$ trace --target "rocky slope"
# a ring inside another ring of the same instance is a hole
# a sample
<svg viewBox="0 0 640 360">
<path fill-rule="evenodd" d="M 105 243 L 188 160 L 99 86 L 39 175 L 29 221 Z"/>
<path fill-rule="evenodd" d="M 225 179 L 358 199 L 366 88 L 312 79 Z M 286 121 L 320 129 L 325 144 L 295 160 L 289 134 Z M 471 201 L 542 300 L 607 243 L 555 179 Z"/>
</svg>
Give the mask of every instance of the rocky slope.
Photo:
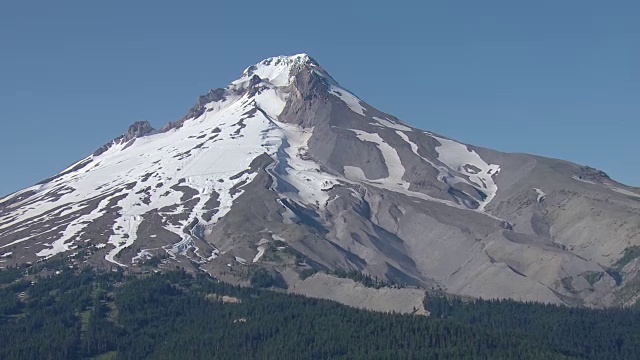
<svg viewBox="0 0 640 360">
<path fill-rule="evenodd" d="M 318 63 L 305 54 L 267 59 L 246 69 L 240 78 L 225 88 L 209 91 L 182 119 L 155 130 L 145 121 L 132 125 L 127 132 L 52 178 L 0 199 L 0 267 L 39 261 L 61 254 L 99 267 L 128 267 L 132 272 L 151 267 L 198 269 L 232 282 L 248 283 L 256 268 L 265 268 L 293 289 L 304 289 L 303 280 L 292 274 L 341 269 L 364 273 L 387 282 L 484 298 L 502 298 L 595 306 L 627 305 L 636 302 L 640 295 L 640 191 L 616 182 L 600 171 L 563 161 L 523 154 L 509 154 L 465 144 L 428 131 L 420 130 L 368 105 L 337 83 Z"/>
</svg>

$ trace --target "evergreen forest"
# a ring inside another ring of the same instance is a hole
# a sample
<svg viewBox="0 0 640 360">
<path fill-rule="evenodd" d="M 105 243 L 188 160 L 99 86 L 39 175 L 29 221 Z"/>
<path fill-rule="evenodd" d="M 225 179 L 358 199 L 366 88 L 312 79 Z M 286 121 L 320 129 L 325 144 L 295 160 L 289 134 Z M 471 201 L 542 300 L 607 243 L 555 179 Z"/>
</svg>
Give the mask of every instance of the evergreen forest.
<svg viewBox="0 0 640 360">
<path fill-rule="evenodd" d="M 180 271 L 139 275 L 128 275 L 120 271 L 99 272 L 93 269 L 77 270 L 63 266 L 55 271 L 51 268 L 17 268 L 0 271 L 0 359 L 635 359 L 640 358 L 640 313 L 636 308 L 598 310 L 506 301 L 471 301 L 443 295 L 427 295 L 424 301 L 431 316 L 406 315 L 370 312 L 351 308 L 332 302 L 261 289 L 231 286 L 204 275 L 195 275 Z"/>
</svg>

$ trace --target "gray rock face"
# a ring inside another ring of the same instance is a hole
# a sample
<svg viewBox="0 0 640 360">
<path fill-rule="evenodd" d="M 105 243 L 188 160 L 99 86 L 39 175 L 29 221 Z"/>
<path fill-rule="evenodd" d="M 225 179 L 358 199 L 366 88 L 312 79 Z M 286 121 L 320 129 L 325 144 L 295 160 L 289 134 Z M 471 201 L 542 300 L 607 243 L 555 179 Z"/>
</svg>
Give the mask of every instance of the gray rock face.
<svg viewBox="0 0 640 360">
<path fill-rule="evenodd" d="M 104 145 L 94 152 L 92 156 L 98 156 L 102 154 L 108 150 L 114 145 L 119 144 L 126 144 L 139 137 L 147 135 L 151 133 L 155 130 L 148 121 L 139 121 L 130 125 L 126 133 L 116 138 L 110 142 Z"/>
<path fill-rule="evenodd" d="M 140 121 L 136 122 L 130 126 L 127 132 L 122 139 L 122 142 L 127 142 L 136 138 L 144 136 L 150 133 L 154 130 L 148 121 Z"/>
<path fill-rule="evenodd" d="M 197 103 L 191 108 L 187 114 L 183 119 L 184 120 L 196 118 L 202 115 L 206 110 L 205 106 L 213 102 L 218 102 L 225 99 L 225 90 L 220 88 L 216 89 L 210 90 L 207 94 L 200 96 Z"/>
<path fill-rule="evenodd" d="M 304 54 L 268 59 L 246 69 L 242 76 L 227 87 L 204 94 L 184 118 L 155 131 L 144 121 L 131 126 L 128 132 L 52 178 L 0 200 L 0 267 L 62 255 L 99 267 L 124 266 L 138 272 L 153 266 L 170 269 L 180 266 L 192 271 L 205 271 L 224 280 L 247 285 L 253 269 L 261 266 L 285 281 L 291 291 L 317 296 L 322 294 L 346 303 L 366 301 L 371 308 L 388 309 L 396 302 L 404 312 L 412 308 L 422 290 L 441 289 L 454 294 L 486 298 L 500 298 L 601 307 L 634 304 L 640 297 L 640 190 L 616 182 L 596 169 L 563 161 L 524 154 L 509 154 L 461 143 L 409 125 L 366 104 L 337 83 L 316 61 Z M 385 282 L 414 288 L 406 291 L 376 292 L 324 274 L 307 277 L 313 271 L 330 272 L 337 270 L 362 273 Z M 344 293 L 356 287 L 358 296 Z"/>
</svg>

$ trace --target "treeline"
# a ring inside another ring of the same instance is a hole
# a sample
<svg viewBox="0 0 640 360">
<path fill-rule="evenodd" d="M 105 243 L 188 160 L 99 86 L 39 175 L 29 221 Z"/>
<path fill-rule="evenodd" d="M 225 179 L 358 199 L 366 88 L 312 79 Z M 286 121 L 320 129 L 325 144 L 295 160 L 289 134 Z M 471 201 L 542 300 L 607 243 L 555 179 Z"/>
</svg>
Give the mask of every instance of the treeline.
<svg viewBox="0 0 640 360">
<path fill-rule="evenodd" d="M 403 285 L 388 281 L 383 281 L 377 277 L 373 277 L 360 271 L 354 270 L 335 269 L 337 270 L 328 271 L 327 273 L 334 276 L 342 278 L 350 279 L 356 282 L 360 283 L 366 287 L 379 289 L 383 287 L 389 287 L 402 288 L 405 286 Z"/>
<path fill-rule="evenodd" d="M 591 310 L 504 301 L 478 301 L 468 302 L 442 296 L 426 298 L 426 306 L 432 313 L 431 317 L 365 312 L 327 301 L 256 289 L 231 286 L 203 275 L 195 276 L 182 272 L 149 275 L 145 277 L 126 276 L 120 272 L 68 271 L 31 281 L 21 281 L 18 274 L 0 286 L 0 300 L 7 310 L 0 315 L 0 359 L 84 359 L 98 357 L 120 359 L 488 359 L 576 359 L 583 358 L 606 359 L 633 359 L 640 355 L 640 320 L 635 310 Z M 222 294 L 237 300 L 223 302 Z"/>
</svg>

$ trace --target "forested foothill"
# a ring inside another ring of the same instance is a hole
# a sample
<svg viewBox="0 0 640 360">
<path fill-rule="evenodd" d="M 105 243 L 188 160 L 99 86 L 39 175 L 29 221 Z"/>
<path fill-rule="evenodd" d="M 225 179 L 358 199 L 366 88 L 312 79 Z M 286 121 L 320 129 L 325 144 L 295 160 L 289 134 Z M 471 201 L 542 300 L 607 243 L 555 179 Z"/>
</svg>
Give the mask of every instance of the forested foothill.
<svg viewBox="0 0 640 360">
<path fill-rule="evenodd" d="M 283 359 L 366 359 L 634 359 L 640 357 L 640 314 L 637 308 L 600 310 L 508 301 L 465 300 L 440 294 L 427 295 L 424 302 L 431 316 L 404 315 L 363 311 L 332 302 L 267 290 L 228 285 L 204 274 L 194 275 L 181 271 L 132 275 L 117 270 L 73 269 L 59 259 L 43 264 L 0 271 L 0 359 Z"/>
</svg>

